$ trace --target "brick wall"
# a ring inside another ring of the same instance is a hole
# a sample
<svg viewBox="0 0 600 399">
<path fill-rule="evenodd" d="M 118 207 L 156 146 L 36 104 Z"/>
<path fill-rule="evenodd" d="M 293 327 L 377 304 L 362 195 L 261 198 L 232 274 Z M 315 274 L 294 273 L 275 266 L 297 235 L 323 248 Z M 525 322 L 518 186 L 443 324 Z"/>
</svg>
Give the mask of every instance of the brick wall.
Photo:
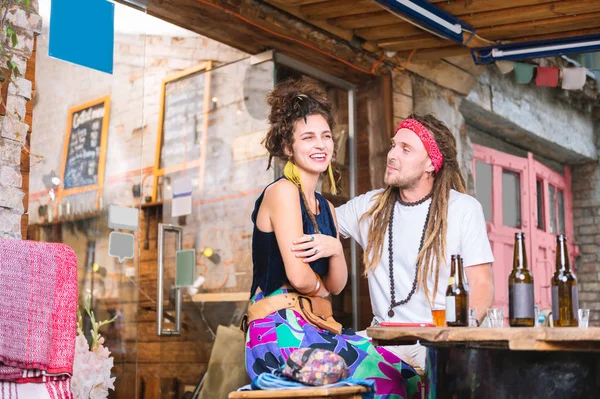
<svg viewBox="0 0 600 399">
<path fill-rule="evenodd" d="M 581 254 L 576 261 L 575 267 L 576 275 L 578 279 L 580 307 L 590 309 L 590 325 L 600 326 L 600 166 L 596 162 L 574 167 L 572 171 L 573 211 L 575 234 L 574 240 L 580 247 Z M 596 146 L 600 149 L 600 123 L 597 122 L 595 128 L 597 140 Z"/>
<path fill-rule="evenodd" d="M 18 44 L 14 50 L 12 60 L 15 61 L 22 76 L 16 77 L 14 83 L 10 83 L 4 99 L 6 103 L 5 111 L 0 117 L 0 238 L 6 238 L 21 239 L 21 220 L 25 210 L 23 202 L 27 191 L 27 184 L 23 182 L 21 159 L 22 149 L 26 144 L 30 127 L 26 122 L 27 105 L 32 93 L 32 82 L 25 78 L 28 62 L 34 50 L 34 36 L 41 32 L 42 22 L 38 12 L 38 0 L 32 0 L 28 10 L 21 4 L 13 4 L 7 13 L 7 21 L 11 22 L 18 36 Z M 2 60 L 0 65 L 5 65 L 7 60 Z"/>
<path fill-rule="evenodd" d="M 413 112 L 413 89 L 412 85 L 411 74 L 404 72 L 392 72 L 393 98 L 394 129 Z"/>
</svg>

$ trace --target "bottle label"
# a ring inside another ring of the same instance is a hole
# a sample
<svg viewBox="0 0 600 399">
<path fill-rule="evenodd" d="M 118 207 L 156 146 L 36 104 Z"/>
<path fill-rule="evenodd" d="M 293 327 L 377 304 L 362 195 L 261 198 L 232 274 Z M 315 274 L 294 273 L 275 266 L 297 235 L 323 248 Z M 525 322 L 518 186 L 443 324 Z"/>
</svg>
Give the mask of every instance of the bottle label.
<svg viewBox="0 0 600 399">
<path fill-rule="evenodd" d="M 572 289 L 572 297 L 573 315 L 574 319 L 578 320 L 578 310 L 579 306 L 578 301 L 578 289 L 576 284 L 571 287 Z"/>
<path fill-rule="evenodd" d="M 560 319 L 559 306 L 559 293 L 558 286 L 552 286 L 551 288 L 552 300 L 552 317 L 555 321 Z"/>
<path fill-rule="evenodd" d="M 446 299 L 446 307 L 445 312 L 446 318 L 446 322 L 456 322 L 456 314 L 455 297 L 453 296 L 447 296 Z"/>
<path fill-rule="evenodd" d="M 454 277 L 450 277 L 448 281 L 448 285 L 453 285 L 455 283 L 455 279 Z"/>
<path fill-rule="evenodd" d="M 534 288 L 533 284 L 523 283 L 515 283 L 513 286 L 513 297 L 509 299 L 513 301 L 514 317 L 517 319 L 525 319 L 534 318 Z"/>
</svg>

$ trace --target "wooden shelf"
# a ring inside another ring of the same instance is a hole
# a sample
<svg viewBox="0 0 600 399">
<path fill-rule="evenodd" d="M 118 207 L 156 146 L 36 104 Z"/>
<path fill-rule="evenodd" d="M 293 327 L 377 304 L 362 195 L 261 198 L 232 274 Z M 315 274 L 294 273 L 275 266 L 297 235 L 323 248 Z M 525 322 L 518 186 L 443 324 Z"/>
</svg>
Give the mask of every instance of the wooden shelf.
<svg viewBox="0 0 600 399">
<path fill-rule="evenodd" d="M 163 202 L 165 201 L 161 200 L 160 201 L 144 202 L 141 206 L 142 209 L 147 208 L 161 206 L 165 203 Z"/>
<path fill-rule="evenodd" d="M 230 293 L 226 292 L 224 293 L 203 293 L 195 294 L 192 298 L 192 302 L 245 302 L 249 301 L 250 297 L 250 292 L 232 292 Z"/>
<path fill-rule="evenodd" d="M 103 215 L 106 212 L 103 210 L 97 210 L 97 211 L 86 214 L 76 216 L 68 218 L 58 219 L 54 219 L 52 222 L 34 223 L 29 226 L 46 227 L 65 223 L 74 222 L 85 220 L 93 219 Z"/>
<path fill-rule="evenodd" d="M 250 292 L 227 292 L 223 293 L 201 293 L 190 296 L 184 293 L 183 298 L 183 304 L 203 303 L 224 303 L 245 302 L 249 302 L 250 296 Z M 164 312 L 174 312 L 175 310 L 174 305 L 165 298 Z M 156 311 L 156 304 L 152 303 L 142 308 L 152 311 Z"/>
</svg>

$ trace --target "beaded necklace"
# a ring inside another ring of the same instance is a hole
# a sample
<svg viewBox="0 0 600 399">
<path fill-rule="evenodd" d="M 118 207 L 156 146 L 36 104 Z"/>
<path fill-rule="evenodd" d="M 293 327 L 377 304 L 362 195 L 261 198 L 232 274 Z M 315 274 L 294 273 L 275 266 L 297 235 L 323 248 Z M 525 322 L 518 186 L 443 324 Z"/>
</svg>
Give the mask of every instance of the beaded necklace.
<svg viewBox="0 0 600 399">
<path fill-rule="evenodd" d="M 418 275 L 418 264 L 415 265 L 415 275 L 412 286 L 412 289 L 404 300 L 396 302 L 395 297 L 395 289 L 393 271 L 393 225 L 394 207 L 393 205 L 390 215 L 388 230 L 389 276 L 390 274 L 390 285 L 391 301 L 388 316 L 392 318 L 395 314 L 393 308 L 407 303 L 413 296 L 416 290 Z M 409 207 L 417 206 L 423 203 L 432 197 L 432 191 L 429 194 L 420 200 L 415 202 L 407 202 L 403 201 L 398 192 L 397 197 L 397 201 L 402 205 Z M 422 249 L 425 237 L 426 229 L 430 218 L 431 202 L 428 208 L 427 214 L 422 232 L 418 253 L 420 253 Z"/>
</svg>

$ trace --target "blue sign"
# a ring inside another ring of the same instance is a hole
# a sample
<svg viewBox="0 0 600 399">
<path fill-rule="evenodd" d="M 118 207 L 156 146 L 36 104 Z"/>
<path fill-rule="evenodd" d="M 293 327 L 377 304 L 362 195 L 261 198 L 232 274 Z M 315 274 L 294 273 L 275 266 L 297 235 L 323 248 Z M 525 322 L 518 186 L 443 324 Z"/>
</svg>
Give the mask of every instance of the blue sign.
<svg viewBox="0 0 600 399">
<path fill-rule="evenodd" d="M 106 0 L 52 0 L 51 5 L 49 41 L 49 56 L 108 73 L 113 73 L 114 25 L 114 4 Z"/>
</svg>

